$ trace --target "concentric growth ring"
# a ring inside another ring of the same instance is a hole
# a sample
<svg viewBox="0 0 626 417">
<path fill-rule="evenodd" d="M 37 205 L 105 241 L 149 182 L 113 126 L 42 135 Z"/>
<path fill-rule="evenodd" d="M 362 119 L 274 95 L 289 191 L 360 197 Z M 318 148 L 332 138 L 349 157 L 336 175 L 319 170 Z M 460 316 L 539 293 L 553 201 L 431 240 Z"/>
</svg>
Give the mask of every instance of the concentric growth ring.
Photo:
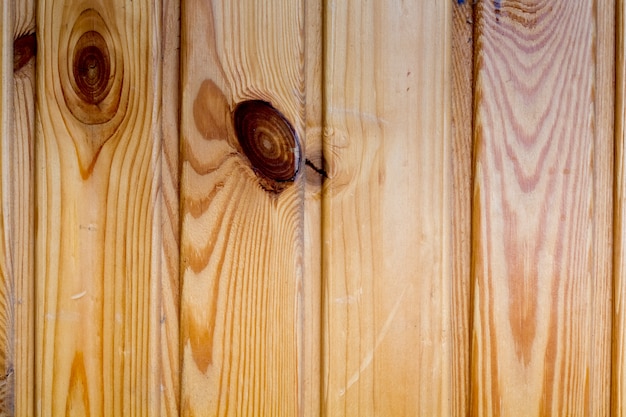
<svg viewBox="0 0 626 417">
<path fill-rule="evenodd" d="M 243 151 L 251 163 L 257 174 L 272 182 L 284 183 L 294 181 L 301 163 L 301 154 L 300 147 L 296 133 L 289 121 L 276 109 L 270 103 L 260 100 L 252 100 L 239 103 L 234 110 L 234 124 L 237 137 Z"/>
<path fill-rule="evenodd" d="M 122 87 L 124 83 L 124 66 L 122 50 L 118 37 L 113 35 L 107 23 L 97 10 L 89 8 L 77 15 L 70 30 L 64 33 L 59 42 L 59 74 L 64 98 L 69 110 L 75 118 L 84 124 L 92 126 L 108 123 L 118 114 L 123 93 Z M 110 131 L 114 130 L 115 126 L 110 126 Z"/>
<path fill-rule="evenodd" d="M 105 40 L 98 32 L 92 31 L 87 31 L 79 39 L 74 49 L 73 66 L 73 74 L 76 88 L 74 92 L 86 102 L 92 104 L 98 104 L 106 97 L 111 88 L 110 78 L 111 64 L 108 48 Z"/>
</svg>

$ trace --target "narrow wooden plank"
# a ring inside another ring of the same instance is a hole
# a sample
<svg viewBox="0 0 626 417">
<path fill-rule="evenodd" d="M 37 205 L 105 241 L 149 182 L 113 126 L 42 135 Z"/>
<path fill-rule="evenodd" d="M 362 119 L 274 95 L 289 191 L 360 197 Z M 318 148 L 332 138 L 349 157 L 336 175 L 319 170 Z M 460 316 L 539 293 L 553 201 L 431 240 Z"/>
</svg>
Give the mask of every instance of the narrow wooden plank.
<svg viewBox="0 0 626 417">
<path fill-rule="evenodd" d="M 592 294 L 591 303 L 591 344 L 588 349 L 591 353 L 590 372 L 594 377 L 590 379 L 589 398 L 589 407 L 585 414 L 591 416 L 605 416 L 611 414 L 611 388 L 613 292 L 613 257 L 614 179 L 615 127 L 615 17 L 616 1 L 594 1 L 595 44 L 593 49 L 594 77 L 594 103 L 593 126 L 595 135 L 593 145 L 593 196 L 592 203 L 593 239 L 592 274 L 593 280 L 590 284 Z"/>
<path fill-rule="evenodd" d="M 611 415 L 615 417 L 626 416 L 626 122 L 626 2 L 619 0 L 616 3 L 616 19 L 615 96 L 615 207 L 613 231 L 614 237 L 614 290 L 613 327 L 612 373 L 612 406 Z"/>
<path fill-rule="evenodd" d="M 324 188 L 323 203 L 324 278 L 323 351 L 323 416 L 447 416 L 452 414 L 451 394 L 452 208 L 452 150 L 450 124 L 451 2 L 367 2 L 348 0 L 327 2 L 325 9 L 324 116 L 324 152 L 329 178 Z"/>
<path fill-rule="evenodd" d="M 608 408 L 607 365 L 609 319 L 599 303 L 609 303 L 610 273 L 610 239 L 605 240 L 611 217 L 611 198 L 600 194 L 610 194 L 611 158 L 606 133 L 611 131 L 610 118 L 602 108 L 609 85 L 606 69 L 597 42 L 606 42 L 611 34 L 598 32 L 604 26 L 596 21 L 610 14 L 608 2 L 597 10 L 594 0 L 555 3 L 525 0 L 513 2 L 480 1 L 477 6 L 477 40 L 475 118 L 475 151 L 473 236 L 474 310 L 472 358 L 472 416 L 603 415 Z"/>
<path fill-rule="evenodd" d="M 473 1 L 457 2 L 452 12 L 452 110 L 451 114 L 452 128 L 453 180 L 453 214 L 452 218 L 453 232 L 452 248 L 453 270 L 452 301 L 452 365 L 453 387 L 452 393 L 453 415 L 463 417 L 469 414 L 471 325 L 471 297 L 470 293 L 471 235 L 472 144 L 473 132 L 472 126 L 473 116 L 473 8 Z"/>
<path fill-rule="evenodd" d="M 180 306 L 180 262 L 179 163 L 179 156 L 180 64 L 180 0 L 163 0 L 162 54 L 163 58 L 162 93 L 162 129 L 161 180 L 162 246 L 161 269 L 161 364 L 161 415 L 174 417 L 179 415 L 180 403 L 180 354 L 179 350 L 180 338 L 179 316 Z"/>
<path fill-rule="evenodd" d="M 15 391 L 14 416 L 34 416 L 35 387 L 34 370 L 35 344 L 34 339 L 34 313 L 35 309 L 34 290 L 35 283 L 34 268 L 34 254 L 35 240 L 34 231 L 35 209 L 35 61 L 36 48 L 35 25 L 35 7 L 34 0 L 14 1 L 14 53 L 13 106 L 14 136 L 9 145 L 10 162 L 8 172 L 11 190 L 11 234 L 13 243 L 9 247 L 9 255 L 12 267 L 14 291 L 14 320 L 15 350 L 13 369 L 15 373 Z"/>
<path fill-rule="evenodd" d="M 323 0 L 305 0 L 305 35 L 306 39 L 305 72 L 306 85 L 305 96 L 305 132 L 306 136 L 305 151 L 306 157 L 305 161 L 304 240 L 304 278 L 302 282 L 301 295 L 304 310 L 300 351 L 303 355 L 303 407 L 300 416 L 320 417 L 321 371 L 321 339 L 322 239 L 321 214 L 322 187 L 326 177 L 322 152 L 323 101 L 322 96 L 323 86 L 322 82 L 323 34 Z"/>
<path fill-rule="evenodd" d="M 36 335 L 36 415 L 159 415 L 161 378 L 159 374 L 161 226 L 159 197 L 161 144 L 160 109 L 160 62 L 160 4 L 146 0 L 97 2 L 43 0 L 38 2 L 37 19 L 38 54 L 36 120 Z"/>
<path fill-rule="evenodd" d="M 14 415 L 14 400 L 15 378 L 13 365 L 15 360 L 14 315 L 14 297 L 13 278 L 10 255 L 11 246 L 14 242 L 11 238 L 11 226 L 12 222 L 10 206 L 11 202 L 9 173 L 10 161 L 10 148 L 13 137 L 13 46 L 12 2 L 4 1 L 0 4 L 0 193 L 2 208 L 0 218 L 0 365 L 0 415 L 5 416 Z"/>
<path fill-rule="evenodd" d="M 297 415 L 302 411 L 304 391 L 302 340 L 309 340 L 303 329 L 303 215 L 304 193 L 301 156 L 304 148 L 304 2 L 273 0 L 261 2 L 250 0 L 187 0 L 182 7 L 181 208 L 181 273 L 183 278 L 181 300 L 182 375 L 181 415 Z M 235 107 L 247 100 L 255 100 L 246 107 Z M 290 179 L 297 170 L 295 183 Z M 241 130 L 237 136 L 235 126 Z"/>
</svg>

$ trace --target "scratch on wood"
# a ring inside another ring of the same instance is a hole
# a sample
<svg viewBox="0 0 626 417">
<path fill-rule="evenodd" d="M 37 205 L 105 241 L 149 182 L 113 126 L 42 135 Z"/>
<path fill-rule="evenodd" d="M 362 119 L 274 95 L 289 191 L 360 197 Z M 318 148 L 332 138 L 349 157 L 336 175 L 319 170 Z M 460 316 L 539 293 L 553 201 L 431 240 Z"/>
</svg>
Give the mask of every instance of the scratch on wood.
<svg viewBox="0 0 626 417">
<path fill-rule="evenodd" d="M 87 291 L 86 290 L 79 293 L 75 294 L 72 296 L 71 297 L 72 300 L 77 300 L 81 298 L 86 295 Z"/>
<path fill-rule="evenodd" d="M 339 391 L 339 396 L 344 396 L 347 390 L 359 380 L 361 375 L 371 364 L 373 360 L 374 354 L 386 336 L 390 328 L 392 323 L 398 312 L 400 306 L 411 284 L 410 284 L 405 286 L 405 287 L 395 303 L 377 336 L 375 340 L 374 346 L 364 357 L 359 368 L 349 379 L 345 387 Z"/>
</svg>

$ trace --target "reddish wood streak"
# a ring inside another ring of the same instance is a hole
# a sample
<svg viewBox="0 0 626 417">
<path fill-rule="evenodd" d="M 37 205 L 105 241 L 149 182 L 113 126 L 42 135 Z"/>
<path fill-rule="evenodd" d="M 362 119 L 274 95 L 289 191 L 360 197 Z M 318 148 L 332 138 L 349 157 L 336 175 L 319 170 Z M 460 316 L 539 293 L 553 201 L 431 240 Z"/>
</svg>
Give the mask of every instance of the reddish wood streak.
<svg viewBox="0 0 626 417">
<path fill-rule="evenodd" d="M 19 70 L 31 60 L 36 54 L 36 37 L 34 33 L 28 35 L 22 36 L 16 39 L 13 47 L 14 51 L 14 55 L 13 64 L 14 72 Z"/>
</svg>

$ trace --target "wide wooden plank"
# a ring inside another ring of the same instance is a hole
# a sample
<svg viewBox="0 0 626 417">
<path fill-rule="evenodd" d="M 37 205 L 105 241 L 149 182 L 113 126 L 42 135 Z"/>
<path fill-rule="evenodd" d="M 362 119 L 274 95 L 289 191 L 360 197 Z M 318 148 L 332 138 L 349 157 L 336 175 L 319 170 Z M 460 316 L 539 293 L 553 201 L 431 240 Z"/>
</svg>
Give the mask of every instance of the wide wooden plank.
<svg viewBox="0 0 626 417">
<path fill-rule="evenodd" d="M 330 416 L 447 416 L 452 414 L 451 308 L 452 294 L 452 149 L 450 123 L 451 2 L 368 2 L 349 0 L 325 6 L 324 119 L 324 154 L 329 178 L 324 187 L 323 202 L 324 280 L 322 414 Z"/>
<path fill-rule="evenodd" d="M 182 384 L 181 415 L 299 415 L 304 399 L 302 341 L 308 340 L 302 318 L 306 288 L 303 284 L 303 153 L 305 148 L 304 111 L 304 1 L 186 0 L 182 7 L 181 118 L 181 272 L 182 276 L 181 313 Z"/>
<path fill-rule="evenodd" d="M 147 0 L 98 2 L 42 0 L 38 2 L 37 17 L 38 63 L 37 67 L 36 142 L 36 367 L 36 415 L 159 415 L 161 378 L 159 374 L 161 227 L 159 196 L 161 148 L 160 111 L 160 5 Z"/>
<path fill-rule="evenodd" d="M 583 1 L 554 3 L 527 0 L 512 2 L 478 2 L 476 35 L 475 146 L 473 238 L 474 308 L 472 358 L 472 416 L 606 415 L 609 404 L 608 369 L 610 338 L 610 290 L 611 156 L 612 120 L 604 100 L 611 95 L 611 69 L 600 52 L 610 52 L 611 24 L 597 23 L 612 15 L 610 2 Z"/>
<path fill-rule="evenodd" d="M 35 307 L 34 292 L 35 280 L 34 271 L 35 171 L 35 61 L 36 47 L 35 22 L 35 7 L 34 0 L 25 0 L 14 3 L 13 34 L 14 38 L 13 65 L 14 74 L 13 83 L 13 136 L 8 147 L 10 157 L 7 174 L 10 182 L 11 205 L 8 212 L 11 218 L 10 235 L 13 243 L 8 248 L 14 287 L 14 326 L 15 348 L 13 369 L 15 373 L 14 416 L 34 416 L 35 387 L 34 370 L 35 345 L 34 340 L 34 315 Z"/>
<path fill-rule="evenodd" d="M 1 201 L 0 224 L 0 415 L 8 416 L 13 414 L 13 408 L 15 380 L 13 364 L 15 352 L 14 323 L 14 309 L 13 276 L 11 266 L 10 251 L 13 243 L 10 232 L 12 220 L 10 206 L 11 199 L 9 174 L 11 142 L 13 138 L 13 76 L 13 45 L 12 2 L 4 1 L 0 5 L 0 193 Z"/>
<path fill-rule="evenodd" d="M 473 1 L 458 1 L 452 12 L 452 50 L 451 75 L 452 91 L 451 106 L 453 173 L 452 257 L 453 267 L 452 306 L 452 362 L 453 388 L 452 392 L 453 416 L 466 417 L 469 413 L 471 324 L 470 270 L 471 260 L 471 188 L 473 121 L 473 8 Z"/>
</svg>

